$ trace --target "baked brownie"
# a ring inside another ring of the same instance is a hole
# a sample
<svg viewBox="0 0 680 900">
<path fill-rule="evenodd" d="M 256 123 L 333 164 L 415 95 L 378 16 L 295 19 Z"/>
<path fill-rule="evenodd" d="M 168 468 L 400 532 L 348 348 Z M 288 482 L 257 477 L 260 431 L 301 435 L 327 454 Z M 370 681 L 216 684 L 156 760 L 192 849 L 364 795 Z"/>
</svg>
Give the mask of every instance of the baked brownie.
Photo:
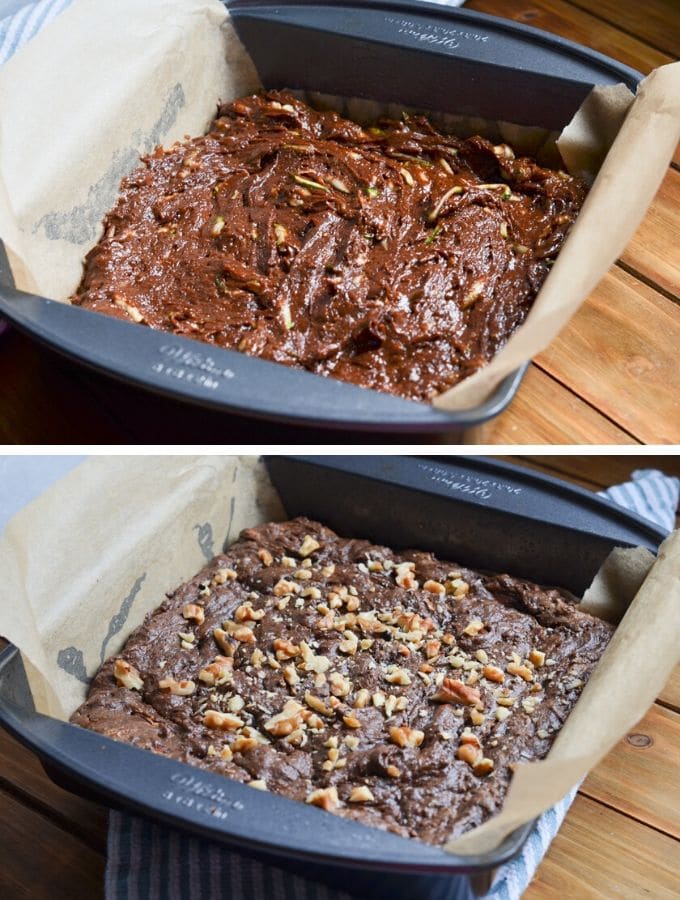
<svg viewBox="0 0 680 900">
<path fill-rule="evenodd" d="M 122 183 L 120 199 L 104 221 L 104 236 L 86 257 L 84 277 L 72 301 L 93 310 L 412 399 L 426 400 L 464 378 L 491 359 L 525 317 L 585 197 L 585 185 L 563 172 L 545 169 L 529 158 L 516 158 L 507 143 L 495 146 L 478 136 L 465 140 L 439 133 L 426 118 L 410 117 L 364 128 L 331 112 L 318 112 L 287 94 L 274 92 L 239 99 L 221 109 L 208 134 L 154 153 Z"/>
<path fill-rule="evenodd" d="M 438 845 L 483 822 L 501 808 L 515 762 L 544 758 L 612 634 L 613 626 L 582 612 L 562 593 L 504 575 L 483 575 L 417 551 L 399 553 L 363 540 L 345 540 L 316 522 L 302 518 L 245 530 L 234 545 L 176 591 L 132 633 L 119 657 L 108 659 L 93 680 L 87 701 L 74 713 L 71 721 L 104 734 L 369 824 Z"/>
</svg>

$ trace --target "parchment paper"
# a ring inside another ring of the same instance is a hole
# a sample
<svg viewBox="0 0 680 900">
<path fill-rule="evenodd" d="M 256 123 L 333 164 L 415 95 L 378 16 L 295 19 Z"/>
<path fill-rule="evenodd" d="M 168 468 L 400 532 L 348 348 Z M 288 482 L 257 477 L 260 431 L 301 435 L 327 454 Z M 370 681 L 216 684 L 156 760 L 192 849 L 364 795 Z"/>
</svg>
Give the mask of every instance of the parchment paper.
<svg viewBox="0 0 680 900">
<path fill-rule="evenodd" d="M 0 235 L 6 244 L 17 287 L 65 302 L 80 281 L 82 258 L 100 237 L 102 216 L 113 206 L 121 178 L 137 166 L 138 156 L 187 135 L 203 134 L 218 103 L 258 89 L 257 75 L 218 0 L 115 0 L 77 0 L 0 70 Z M 557 142 L 568 169 L 592 180 L 611 144 L 611 148 L 584 208 L 524 325 L 488 366 L 434 400 L 435 407 L 464 408 L 484 400 L 507 374 L 548 346 L 625 247 L 661 181 L 680 134 L 680 63 L 659 68 L 642 83 L 636 101 L 624 86 L 595 89 Z M 503 137 L 536 152 L 548 137 L 541 129 L 522 129 L 507 123 L 492 123 Z M 469 131 L 485 130 L 490 123 L 467 121 Z M 357 113 L 366 107 L 355 103 Z"/>
<path fill-rule="evenodd" d="M 116 653 L 147 612 L 158 606 L 166 593 L 193 575 L 244 527 L 285 516 L 261 463 L 251 457 L 96 457 L 86 461 L 18 514 L 0 537 L 0 633 L 20 647 L 37 709 L 64 720 L 84 700 L 88 681 L 105 658 Z M 606 610 L 614 620 L 628 607 L 611 643 L 546 760 L 519 766 L 501 814 L 449 846 L 455 852 L 480 852 L 498 844 L 509 831 L 554 804 L 644 715 L 678 661 L 680 626 L 680 531 L 665 541 L 650 571 L 651 553 L 637 549 L 612 553 L 588 594 L 588 603 Z M 612 593 L 614 569 L 625 575 Z"/>
</svg>

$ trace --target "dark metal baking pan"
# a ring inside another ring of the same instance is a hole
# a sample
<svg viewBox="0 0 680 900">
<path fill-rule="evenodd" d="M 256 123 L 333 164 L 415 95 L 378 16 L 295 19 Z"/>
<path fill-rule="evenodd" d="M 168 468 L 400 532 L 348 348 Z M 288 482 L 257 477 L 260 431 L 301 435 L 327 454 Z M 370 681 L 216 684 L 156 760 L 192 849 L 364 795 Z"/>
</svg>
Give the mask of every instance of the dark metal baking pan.
<svg viewBox="0 0 680 900">
<path fill-rule="evenodd" d="M 285 2 L 270 5 L 252 0 L 231 0 L 227 5 L 236 30 L 255 63 L 264 85 L 326 92 L 349 97 L 366 97 L 405 105 L 555 128 L 564 126 L 593 85 L 623 82 L 634 89 L 642 75 L 593 51 L 538 30 L 467 10 L 452 9 L 426 0 L 393 0 L 373 3 Z M 447 412 L 417 403 L 119 321 L 15 290 L 0 240 L 0 314 L 44 344 L 86 366 L 145 389 L 202 406 L 291 423 L 380 431 L 447 431 L 452 437 L 497 415 L 508 405 L 519 387 L 526 365 L 504 379 L 486 402 L 469 409 Z"/>
<path fill-rule="evenodd" d="M 461 458 L 449 463 L 414 457 L 269 457 L 265 462 L 288 515 L 315 516 L 348 536 L 366 536 L 393 546 L 425 548 L 453 561 L 505 571 L 582 591 L 612 547 L 642 545 L 655 550 L 665 533 L 644 520 L 587 491 L 492 460 Z M 10 648 L 0 655 L 0 723 L 38 755 L 52 777 L 72 790 L 254 854 L 365 896 L 430 900 L 469 896 L 469 874 L 493 869 L 519 852 L 532 824 L 517 829 L 496 851 L 471 857 L 457 857 L 433 847 L 370 828 L 173 761 L 35 713 L 18 650 Z"/>
</svg>

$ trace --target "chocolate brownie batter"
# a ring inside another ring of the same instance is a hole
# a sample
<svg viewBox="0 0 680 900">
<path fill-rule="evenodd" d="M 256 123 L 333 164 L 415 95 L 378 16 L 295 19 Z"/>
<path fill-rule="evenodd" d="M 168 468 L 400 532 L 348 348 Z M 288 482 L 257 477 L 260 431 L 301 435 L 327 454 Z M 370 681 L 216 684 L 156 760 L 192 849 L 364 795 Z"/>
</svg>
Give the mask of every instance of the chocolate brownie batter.
<svg viewBox="0 0 680 900">
<path fill-rule="evenodd" d="M 499 350 L 526 315 L 585 197 L 585 185 L 567 174 L 542 168 L 529 158 L 516 158 L 508 145 L 495 146 L 478 136 L 465 140 L 439 133 L 425 118 L 409 117 L 364 128 L 331 112 L 317 112 L 286 93 L 241 98 L 221 109 L 208 134 L 154 153 L 122 183 L 120 200 L 104 221 L 104 236 L 86 257 L 84 278 L 72 302 L 111 315 L 411 399 L 426 400 L 476 371 Z"/>
<path fill-rule="evenodd" d="M 579 610 L 562 593 L 504 575 L 482 575 L 418 551 L 399 553 L 363 540 L 344 540 L 317 522 L 301 519 L 244 530 L 238 542 L 175 592 L 132 633 L 119 657 L 107 660 L 93 680 L 88 699 L 72 717 L 74 723 L 252 785 L 436 845 L 485 821 L 501 808 L 514 763 L 544 757 L 611 637 L 613 627 Z"/>
</svg>

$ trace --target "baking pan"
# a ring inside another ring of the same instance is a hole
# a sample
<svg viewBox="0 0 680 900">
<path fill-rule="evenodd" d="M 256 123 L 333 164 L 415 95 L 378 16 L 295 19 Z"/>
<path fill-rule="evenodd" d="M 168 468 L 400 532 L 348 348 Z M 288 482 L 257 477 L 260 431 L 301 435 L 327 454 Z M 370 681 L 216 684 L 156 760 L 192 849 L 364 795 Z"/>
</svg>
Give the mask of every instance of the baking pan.
<svg viewBox="0 0 680 900">
<path fill-rule="evenodd" d="M 470 896 L 473 873 L 487 873 L 519 852 L 533 822 L 519 828 L 492 852 L 467 858 L 353 822 L 147 752 L 35 712 L 18 650 L 12 646 L 0 654 L 0 723 L 37 754 L 52 778 L 69 789 L 114 806 L 125 808 L 330 883 L 362 896 L 448 900 Z M 582 593 L 612 547 L 642 545 L 655 550 L 666 535 L 650 523 L 587 491 L 492 460 L 461 458 L 452 463 L 412 457 L 268 457 L 266 465 L 288 515 L 303 514 L 318 518 L 346 535 L 366 537 L 400 548 L 413 547 L 432 550 L 445 559 L 534 578 Z"/>
<path fill-rule="evenodd" d="M 372 3 L 286 2 L 269 5 L 255 0 L 232 0 L 226 4 L 236 30 L 266 87 L 284 87 L 395 102 L 408 106 L 562 129 L 594 85 L 622 82 L 634 90 L 642 75 L 600 54 L 539 30 L 467 10 L 452 9 L 427 0 L 392 0 Z M 515 395 L 527 366 L 506 377 L 486 402 L 463 411 L 440 411 L 425 403 L 410 401 L 116 320 L 16 290 L 0 240 L 0 314 L 44 344 L 86 366 L 145 389 L 202 406 L 295 424 L 394 432 L 446 431 L 454 436 L 499 414 Z"/>
</svg>

